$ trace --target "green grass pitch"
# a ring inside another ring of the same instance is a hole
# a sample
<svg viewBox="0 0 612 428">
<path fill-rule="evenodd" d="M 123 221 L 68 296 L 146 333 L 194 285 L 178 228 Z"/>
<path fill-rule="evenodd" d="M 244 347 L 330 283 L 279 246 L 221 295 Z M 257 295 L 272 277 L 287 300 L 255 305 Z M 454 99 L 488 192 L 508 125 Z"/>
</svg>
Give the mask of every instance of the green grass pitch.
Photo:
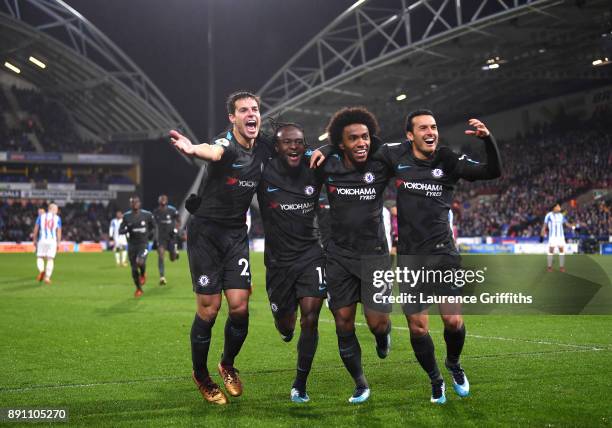
<svg viewBox="0 0 612 428">
<path fill-rule="evenodd" d="M 353 385 L 339 358 L 332 316 L 324 306 L 321 316 L 319 346 L 309 381 L 310 403 L 301 406 L 290 402 L 289 393 L 294 374 L 296 340 L 286 345 L 275 331 L 266 298 L 262 254 L 252 254 L 252 270 L 255 287 L 250 306 L 250 333 L 236 363 L 245 385 L 244 395 L 222 408 L 203 402 L 191 379 L 189 332 L 195 309 L 185 254 L 174 264 L 166 262 L 168 286 L 158 287 L 156 253 L 149 256 L 147 285 L 143 299 L 135 300 L 128 268 L 115 268 L 112 253 L 98 254 L 59 254 L 51 287 L 37 283 L 34 254 L 0 255 L 0 368 L 0 408 L 68 408 L 70 425 L 127 426 L 394 426 L 610 426 L 612 419 L 610 368 L 612 364 L 612 315 L 553 316 L 544 314 L 513 315 L 495 314 L 466 316 L 468 335 L 462 361 L 472 387 L 472 396 L 460 400 L 449 387 L 447 405 L 437 407 L 429 403 L 430 386 L 412 353 L 405 321 L 401 315 L 393 315 L 393 350 L 386 360 L 377 359 L 373 338 L 362 323 L 358 328 L 366 376 L 371 384 L 372 398 L 361 406 L 347 404 Z M 505 281 L 525 281 L 527 275 L 544 270 L 545 256 L 512 256 L 504 262 Z M 209 363 L 212 373 L 220 356 L 226 311 L 224 306 L 214 328 Z M 440 318 L 432 317 L 431 327 L 440 366 L 445 355 Z M 592 256 L 608 278 L 612 277 L 612 257 Z M 579 259 L 568 258 L 568 273 L 578 268 Z M 444 372 L 448 384 L 451 378 Z"/>
</svg>

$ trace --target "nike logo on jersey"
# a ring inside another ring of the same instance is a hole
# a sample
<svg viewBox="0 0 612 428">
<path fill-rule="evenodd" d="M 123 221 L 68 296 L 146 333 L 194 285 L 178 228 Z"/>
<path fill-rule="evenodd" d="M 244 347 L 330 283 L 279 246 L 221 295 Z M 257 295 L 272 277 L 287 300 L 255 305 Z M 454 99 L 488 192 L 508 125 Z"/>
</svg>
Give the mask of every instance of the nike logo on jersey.
<svg viewBox="0 0 612 428">
<path fill-rule="evenodd" d="M 466 156 L 468 155 L 463 154 L 462 156 L 457 159 L 460 160 L 465 160 L 472 163 L 477 164 L 479 164 L 479 162 L 471 159 Z"/>
<path fill-rule="evenodd" d="M 245 166 L 246 165 L 234 163 L 232 164 L 232 168 L 241 168 Z"/>
<path fill-rule="evenodd" d="M 324 285 L 322 286 L 320 286 L 318 287 L 319 291 L 325 291 L 327 287 Z"/>
<path fill-rule="evenodd" d="M 268 192 L 274 192 L 280 190 L 279 188 L 272 187 L 268 186 L 267 189 Z"/>
<path fill-rule="evenodd" d="M 399 164 L 397 167 L 398 170 L 401 170 L 406 169 L 411 167 L 412 166 L 408 165 Z"/>
</svg>

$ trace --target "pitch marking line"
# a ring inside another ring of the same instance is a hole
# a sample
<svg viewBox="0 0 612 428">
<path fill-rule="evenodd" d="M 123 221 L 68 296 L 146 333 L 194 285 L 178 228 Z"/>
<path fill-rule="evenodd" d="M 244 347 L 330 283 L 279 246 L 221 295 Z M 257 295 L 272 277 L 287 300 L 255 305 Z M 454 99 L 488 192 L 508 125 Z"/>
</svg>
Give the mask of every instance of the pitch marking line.
<svg viewBox="0 0 612 428">
<path fill-rule="evenodd" d="M 486 336 L 467 333 L 467 336 L 479 339 L 518 342 L 532 343 L 537 344 L 557 346 L 563 346 L 572 348 L 596 351 L 601 351 L 608 349 L 594 346 L 562 343 L 540 340 L 536 340 L 512 338 L 493 336 Z M 409 331 L 408 327 L 398 326 L 392 326 L 392 330 Z M 362 322 L 355 322 L 355 326 L 367 327 L 367 324 Z M 320 321 L 331 323 L 334 323 L 334 320 L 320 319 Z M 440 333 L 439 331 L 431 330 L 433 332 Z"/>
</svg>

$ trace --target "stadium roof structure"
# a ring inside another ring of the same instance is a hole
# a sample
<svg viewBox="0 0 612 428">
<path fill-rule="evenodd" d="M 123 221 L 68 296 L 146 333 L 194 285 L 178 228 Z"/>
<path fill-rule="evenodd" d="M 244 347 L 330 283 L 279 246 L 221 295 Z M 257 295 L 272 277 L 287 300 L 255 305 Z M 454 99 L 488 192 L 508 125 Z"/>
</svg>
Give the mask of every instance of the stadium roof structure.
<svg viewBox="0 0 612 428">
<path fill-rule="evenodd" d="M 20 69 L 20 77 L 36 86 L 48 97 L 58 101 L 67 108 L 76 122 L 105 141 L 129 141 L 155 139 L 168 134 L 167 130 L 180 125 L 190 137 L 195 136 L 176 110 L 162 93 L 134 62 L 106 36 L 78 12 L 61 0 L 5 0 L 0 3 L 0 50 L 5 58 Z M 46 66 L 44 69 L 32 62 L 31 56 Z"/>
<path fill-rule="evenodd" d="M 467 119 L 468 115 L 483 116 L 551 97 L 609 84 L 612 78 L 612 65 L 607 65 L 612 57 L 612 18 L 609 0 L 358 0 L 294 55 L 259 91 L 266 116 L 282 118 L 303 124 L 311 141 L 323 133 L 330 116 L 341 106 L 364 105 L 377 114 L 384 138 L 401 138 L 406 112 L 421 107 L 431 108 L 439 121 L 451 124 Z"/>
</svg>

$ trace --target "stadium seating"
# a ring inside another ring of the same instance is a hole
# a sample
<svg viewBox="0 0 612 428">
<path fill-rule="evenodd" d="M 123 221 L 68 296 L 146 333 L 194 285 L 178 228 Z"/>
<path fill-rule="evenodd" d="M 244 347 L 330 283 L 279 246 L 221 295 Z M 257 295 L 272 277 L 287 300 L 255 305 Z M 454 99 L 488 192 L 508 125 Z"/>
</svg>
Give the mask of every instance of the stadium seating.
<svg viewBox="0 0 612 428">
<path fill-rule="evenodd" d="M 11 87 L 10 91 L 16 99 L 19 109 L 15 114 L 20 118 L 9 126 L 5 120 L 4 115 L 0 115 L 0 151 L 27 152 L 33 152 L 38 150 L 31 140 L 31 135 L 35 133 L 43 152 L 114 154 L 139 155 L 141 151 L 139 144 L 125 144 L 120 142 L 106 143 L 101 143 L 81 138 L 76 131 L 68 114 L 63 107 L 56 102 L 45 98 L 37 91 L 33 90 Z M 4 94 L 5 88 L 0 88 L 0 111 L 10 113 L 13 109 Z"/>
<path fill-rule="evenodd" d="M 493 182 L 461 182 L 455 194 L 454 212 L 460 236 L 539 236 L 543 218 L 556 202 L 561 202 L 568 211 L 568 220 L 581 226 L 580 233 L 587 233 L 606 239 L 612 232 L 612 222 L 609 216 L 601 216 L 595 219 L 594 212 L 609 212 L 610 202 L 575 204 L 580 195 L 597 188 L 604 189 L 612 187 L 612 139 L 607 129 L 594 127 L 594 123 L 601 125 L 607 122 L 593 119 L 573 126 L 574 130 L 565 130 L 559 126 L 547 126 L 530 135 L 511 141 L 499 142 L 504 165 L 504 176 Z"/>
<path fill-rule="evenodd" d="M 91 241 L 97 242 L 107 238 L 108 226 L 117 209 L 113 204 L 104 205 L 99 203 L 69 203 L 60 208 L 59 214 L 63 223 L 63 240 L 76 242 Z M 31 236 L 37 216 L 37 208 L 43 205 L 44 201 L 32 201 L 18 200 L 12 201 L 0 200 L 0 241 L 26 242 L 31 240 Z"/>
</svg>

